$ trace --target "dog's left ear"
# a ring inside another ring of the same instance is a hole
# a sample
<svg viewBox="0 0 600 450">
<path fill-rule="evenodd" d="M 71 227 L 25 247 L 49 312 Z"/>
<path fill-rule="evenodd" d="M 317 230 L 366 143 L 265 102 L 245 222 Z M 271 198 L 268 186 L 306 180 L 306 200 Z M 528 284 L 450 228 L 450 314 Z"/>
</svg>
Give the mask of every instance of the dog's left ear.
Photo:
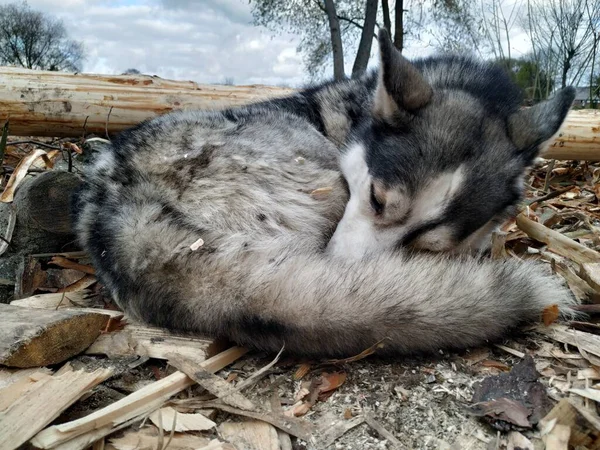
<svg viewBox="0 0 600 450">
<path fill-rule="evenodd" d="M 387 120 L 391 120 L 402 112 L 413 113 L 427 105 L 431 99 L 433 92 L 431 87 L 416 67 L 409 62 L 394 46 L 387 30 L 381 29 L 378 36 L 380 55 L 379 77 L 374 100 L 373 112 L 377 117 Z"/>
<path fill-rule="evenodd" d="M 508 129 L 510 137 L 519 150 L 524 153 L 525 158 L 530 162 L 536 157 L 542 148 L 544 143 L 550 140 L 558 131 L 562 125 L 567 114 L 574 100 L 576 90 L 572 87 L 566 87 L 557 92 L 551 99 L 541 102 L 530 108 L 524 109 L 517 112 L 510 116 L 508 120 Z"/>
</svg>

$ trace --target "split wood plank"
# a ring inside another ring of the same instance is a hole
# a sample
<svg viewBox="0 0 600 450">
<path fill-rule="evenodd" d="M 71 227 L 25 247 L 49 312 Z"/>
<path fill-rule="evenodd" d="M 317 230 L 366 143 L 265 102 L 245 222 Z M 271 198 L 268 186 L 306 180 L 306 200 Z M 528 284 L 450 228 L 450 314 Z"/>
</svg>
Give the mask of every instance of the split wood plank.
<svg viewBox="0 0 600 450">
<path fill-rule="evenodd" d="M 540 429 L 544 429 L 545 426 L 555 420 L 557 425 L 562 425 L 570 428 L 570 433 L 569 444 L 573 447 L 582 447 L 591 450 L 600 450 L 600 418 L 595 414 L 590 411 L 575 405 L 570 399 L 564 398 L 540 421 Z"/>
<path fill-rule="evenodd" d="M 86 291 L 77 291 L 79 292 L 63 293 L 54 293 L 40 294 L 24 298 L 11 301 L 9 305 L 27 308 L 44 309 L 55 309 L 76 308 L 87 302 L 85 297 L 87 293 Z"/>
<path fill-rule="evenodd" d="M 86 350 L 86 354 L 102 354 L 111 357 L 130 356 L 135 355 L 166 360 L 174 354 L 198 362 L 216 354 L 224 347 L 222 342 L 217 342 L 211 339 L 175 333 L 159 328 L 131 323 L 127 323 L 123 329 L 103 334 Z"/>
<path fill-rule="evenodd" d="M 123 423 L 147 414 L 162 406 L 164 402 L 179 392 L 196 383 L 182 372 L 176 372 L 139 390 L 112 404 L 80 419 L 47 428 L 36 435 L 32 441 L 33 445 L 44 449 L 53 448 L 77 439 L 79 448 L 85 448 L 86 438 L 90 439 L 86 445 L 91 445 L 94 441 L 111 433 Z M 245 354 L 249 350 L 239 347 L 233 347 L 211 358 L 199 363 L 206 370 L 215 372 L 230 364 Z"/>
<path fill-rule="evenodd" d="M 239 392 L 226 381 L 203 368 L 193 361 L 185 358 L 179 355 L 175 356 L 173 354 L 168 363 L 180 371 L 185 373 L 197 383 L 209 392 L 217 397 L 222 401 L 234 407 L 246 410 L 257 410 L 257 407 L 246 397 Z"/>
<path fill-rule="evenodd" d="M 59 363 L 83 351 L 99 336 L 109 319 L 106 315 L 93 313 L 59 310 L 60 311 L 22 308 L 10 305 L 0 304 L 0 317 L 2 317 L 2 327 L 0 327 L 0 365 L 23 368 L 42 366 Z"/>
<path fill-rule="evenodd" d="M 530 237 L 536 240 L 547 244 L 549 249 L 580 264 L 589 263 L 596 263 L 600 262 L 600 253 L 581 244 L 567 237 L 560 233 L 530 219 L 523 214 L 519 214 L 516 219 L 517 226 Z"/>
<path fill-rule="evenodd" d="M 43 378 L 35 383 L 34 387 L 16 400 L 13 404 L 0 414 L 0 448 L 8 450 L 17 448 L 26 442 L 58 416 L 61 412 L 72 404 L 88 391 L 111 376 L 112 369 L 99 369 L 90 373 L 83 371 L 68 371 Z"/>
<path fill-rule="evenodd" d="M 247 420 L 239 422 L 224 422 L 217 427 L 221 438 L 234 445 L 236 449 L 253 450 L 280 450 L 279 439 L 276 428 L 266 422 L 255 420 Z"/>
</svg>

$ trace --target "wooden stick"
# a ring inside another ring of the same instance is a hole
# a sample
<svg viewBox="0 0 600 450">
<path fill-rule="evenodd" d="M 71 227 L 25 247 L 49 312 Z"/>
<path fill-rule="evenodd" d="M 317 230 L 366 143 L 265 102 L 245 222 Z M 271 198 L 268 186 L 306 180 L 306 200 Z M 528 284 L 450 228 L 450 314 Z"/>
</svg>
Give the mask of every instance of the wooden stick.
<svg viewBox="0 0 600 450">
<path fill-rule="evenodd" d="M 160 407 L 168 399 L 179 392 L 196 383 L 183 373 L 178 371 L 150 385 L 146 386 L 122 399 L 83 418 L 62 424 L 52 426 L 38 433 L 31 442 L 36 447 L 45 449 L 52 448 L 88 433 L 93 435 L 96 440 L 111 433 L 122 423 L 146 414 Z M 245 354 L 249 350 L 239 347 L 233 347 L 211 358 L 200 363 L 203 368 L 213 373 L 230 364 Z"/>
<path fill-rule="evenodd" d="M 580 264 L 600 262 L 600 253 L 581 244 L 545 226 L 530 219 L 523 214 L 519 214 L 516 219 L 517 226 L 530 237 L 536 240 L 547 244 L 549 249 L 560 255 L 568 258 Z"/>
</svg>

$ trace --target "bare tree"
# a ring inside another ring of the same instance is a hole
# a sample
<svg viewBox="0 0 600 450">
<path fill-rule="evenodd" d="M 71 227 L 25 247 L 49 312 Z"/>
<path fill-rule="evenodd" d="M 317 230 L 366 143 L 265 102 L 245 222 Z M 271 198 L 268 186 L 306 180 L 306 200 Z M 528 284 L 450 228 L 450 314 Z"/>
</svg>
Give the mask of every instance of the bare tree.
<svg viewBox="0 0 600 450">
<path fill-rule="evenodd" d="M 556 67 L 556 71 L 561 87 L 565 87 L 568 84 L 576 84 L 588 70 L 593 55 L 594 43 L 594 33 L 600 21 L 600 0 L 529 0 L 528 15 L 528 32 L 538 52 L 542 50 L 548 53 L 548 59 Z"/>
<path fill-rule="evenodd" d="M 7 65 L 20 66 L 30 69 L 79 71 L 83 58 L 83 47 L 81 43 L 69 39 L 64 24 L 60 21 L 33 10 L 24 2 L 4 5 L 0 6 L 0 63 Z"/>
</svg>

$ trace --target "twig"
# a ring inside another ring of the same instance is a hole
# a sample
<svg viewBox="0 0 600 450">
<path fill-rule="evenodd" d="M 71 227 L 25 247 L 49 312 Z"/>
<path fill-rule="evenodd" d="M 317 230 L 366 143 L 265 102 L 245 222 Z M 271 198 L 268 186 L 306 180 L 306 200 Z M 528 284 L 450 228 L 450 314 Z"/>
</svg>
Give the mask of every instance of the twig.
<svg viewBox="0 0 600 450">
<path fill-rule="evenodd" d="M 549 162 L 547 169 L 545 177 L 543 192 L 547 192 L 549 186 L 550 178 L 553 169 L 557 160 L 553 159 Z"/>
<path fill-rule="evenodd" d="M 565 188 L 558 189 L 543 196 L 537 198 L 531 199 L 530 199 L 525 203 L 530 206 L 537 203 L 541 203 L 542 202 L 559 196 L 564 193 L 569 191 L 576 187 L 577 186 L 573 185 Z"/>
<path fill-rule="evenodd" d="M 17 141 L 9 142 L 5 145 L 9 146 L 13 146 L 23 144 L 30 144 L 34 145 L 55 150 L 61 150 L 63 149 L 59 146 L 48 144 L 41 142 L 33 140 L 26 140 L 22 141 Z"/>
</svg>

